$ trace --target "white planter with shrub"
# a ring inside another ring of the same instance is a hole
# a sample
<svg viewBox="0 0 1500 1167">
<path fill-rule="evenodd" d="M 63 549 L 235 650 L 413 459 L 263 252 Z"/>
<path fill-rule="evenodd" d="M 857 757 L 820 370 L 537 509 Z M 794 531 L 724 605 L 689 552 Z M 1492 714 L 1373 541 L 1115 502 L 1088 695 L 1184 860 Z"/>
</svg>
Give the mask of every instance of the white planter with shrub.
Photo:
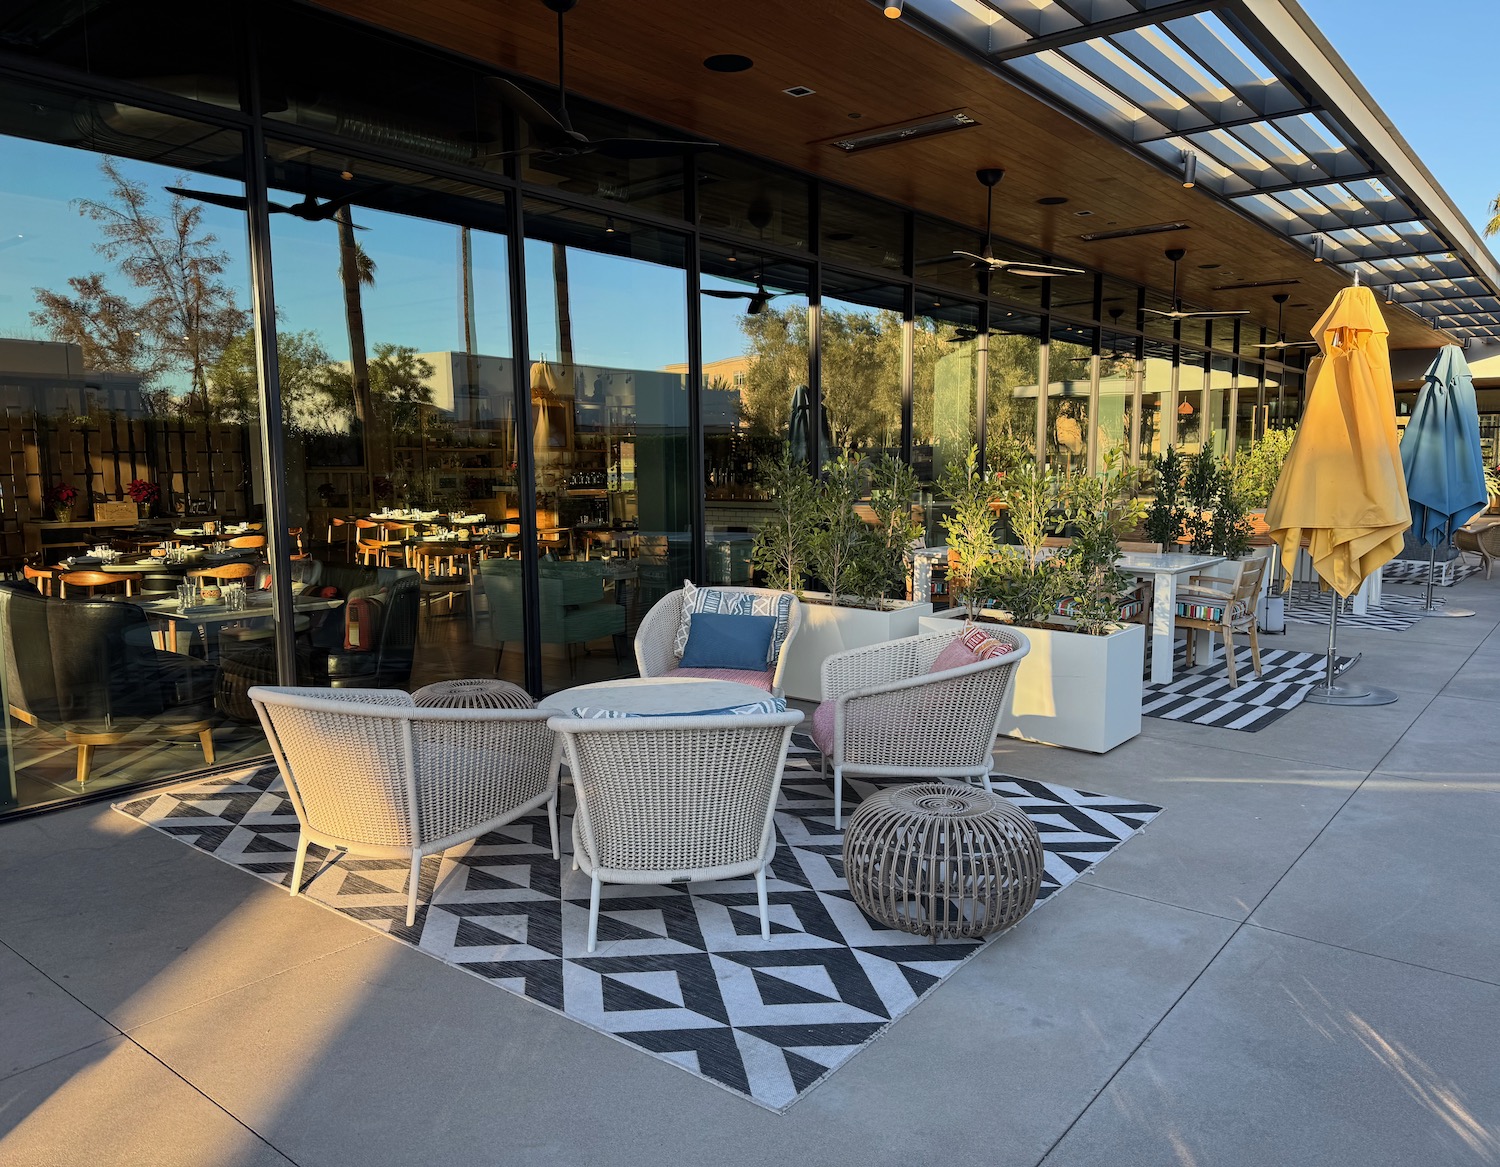
<svg viewBox="0 0 1500 1167">
<path fill-rule="evenodd" d="M 933 612 L 933 604 L 891 600 L 881 609 L 829 604 L 827 593 L 802 592 L 801 621 L 798 634 L 789 648 L 783 676 L 783 689 L 788 696 L 815 702 L 823 700 L 821 677 L 822 662 L 829 656 L 850 649 L 863 647 L 918 634 L 920 620 Z"/>
</svg>

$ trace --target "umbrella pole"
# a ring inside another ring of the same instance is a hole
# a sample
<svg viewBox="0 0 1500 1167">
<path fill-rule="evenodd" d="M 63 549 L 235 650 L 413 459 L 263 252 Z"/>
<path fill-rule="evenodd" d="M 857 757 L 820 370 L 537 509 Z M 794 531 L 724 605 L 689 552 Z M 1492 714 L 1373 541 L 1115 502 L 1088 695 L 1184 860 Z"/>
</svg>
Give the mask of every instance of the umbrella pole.
<svg viewBox="0 0 1500 1167">
<path fill-rule="evenodd" d="M 1324 680 L 1310 689 L 1304 700 L 1316 704 L 1347 706 L 1372 706 L 1394 703 L 1398 698 L 1395 692 L 1385 689 L 1345 682 L 1336 682 L 1338 617 L 1342 599 L 1337 590 L 1329 588 L 1332 602 Z M 1350 665 L 1357 663 L 1360 658 L 1356 656 Z"/>
<path fill-rule="evenodd" d="M 1429 545 L 1429 572 L 1426 587 L 1426 600 L 1424 608 L 1420 614 L 1425 617 L 1461 618 L 1476 615 L 1472 609 L 1456 608 L 1446 605 L 1438 609 L 1433 609 L 1433 597 L 1436 569 L 1436 545 Z"/>
</svg>

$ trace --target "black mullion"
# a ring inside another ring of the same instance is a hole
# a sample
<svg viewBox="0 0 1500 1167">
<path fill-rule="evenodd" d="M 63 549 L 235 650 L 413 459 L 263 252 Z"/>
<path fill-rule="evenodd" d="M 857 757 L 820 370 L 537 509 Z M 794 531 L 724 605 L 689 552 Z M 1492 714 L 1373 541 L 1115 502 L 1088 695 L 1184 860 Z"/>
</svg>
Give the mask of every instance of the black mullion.
<svg viewBox="0 0 1500 1167">
<path fill-rule="evenodd" d="M 544 692 L 540 619 L 539 550 L 537 540 L 536 479 L 530 387 L 530 356 L 524 245 L 524 210 L 521 199 L 513 196 L 507 246 L 509 272 L 513 361 L 513 382 L 517 475 L 519 491 L 520 541 L 524 645 L 524 680 L 527 689 L 537 697 Z"/>
</svg>

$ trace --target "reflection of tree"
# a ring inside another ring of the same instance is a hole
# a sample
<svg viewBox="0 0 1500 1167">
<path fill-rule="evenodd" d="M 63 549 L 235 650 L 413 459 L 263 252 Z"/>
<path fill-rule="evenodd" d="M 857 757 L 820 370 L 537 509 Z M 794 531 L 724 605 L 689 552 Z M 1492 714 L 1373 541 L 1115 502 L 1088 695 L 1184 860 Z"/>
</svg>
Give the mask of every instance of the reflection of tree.
<svg viewBox="0 0 1500 1167">
<path fill-rule="evenodd" d="M 277 331 L 277 346 L 284 428 L 289 435 L 330 435 L 350 432 L 353 419 L 351 381 L 348 369 L 334 363 L 319 337 L 312 331 Z M 253 424 L 258 418 L 258 384 L 254 332 L 248 330 L 230 342 L 217 364 L 210 370 L 208 396 L 212 413 L 218 420 L 235 424 Z"/>
<path fill-rule="evenodd" d="M 1036 399 L 1040 362 L 1040 344 L 1036 337 L 1023 334 L 992 333 L 988 336 L 988 409 L 986 466 L 992 470 L 1004 466 L 1017 449 L 1034 457 L 1036 444 Z M 1018 391 L 1025 391 L 1026 396 L 1017 396 Z"/>
<path fill-rule="evenodd" d="M 201 204 L 172 195 L 164 213 L 154 212 L 145 185 L 125 177 L 111 158 L 99 163 L 109 191 L 103 200 L 79 199 L 74 204 L 81 215 L 99 224 L 103 238 L 94 244 L 95 250 L 115 266 L 143 296 L 134 300 L 108 290 L 100 273 L 68 280 L 72 295 L 36 288 L 38 307 L 31 320 L 56 339 L 79 344 L 90 367 L 134 372 L 142 377 L 143 390 L 172 373 L 186 373 L 189 393 L 207 405 L 207 371 L 248 324 L 248 313 L 237 305 L 232 289 L 221 279 L 230 257 L 217 247 L 217 238 L 203 228 Z"/>
</svg>

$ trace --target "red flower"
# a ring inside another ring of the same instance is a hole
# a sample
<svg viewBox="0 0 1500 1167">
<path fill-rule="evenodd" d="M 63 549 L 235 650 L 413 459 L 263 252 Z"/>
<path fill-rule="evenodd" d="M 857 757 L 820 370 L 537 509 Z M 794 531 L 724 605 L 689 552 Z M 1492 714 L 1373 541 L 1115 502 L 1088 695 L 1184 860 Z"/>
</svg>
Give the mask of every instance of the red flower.
<svg viewBox="0 0 1500 1167">
<path fill-rule="evenodd" d="M 75 487 L 65 482 L 59 482 L 48 491 L 45 496 L 46 501 L 63 506 L 71 506 L 77 499 L 79 493 Z"/>
<path fill-rule="evenodd" d="M 126 486 L 126 492 L 133 502 L 139 504 L 151 504 L 159 500 L 161 492 L 158 485 L 148 480 L 134 479 Z"/>
</svg>

